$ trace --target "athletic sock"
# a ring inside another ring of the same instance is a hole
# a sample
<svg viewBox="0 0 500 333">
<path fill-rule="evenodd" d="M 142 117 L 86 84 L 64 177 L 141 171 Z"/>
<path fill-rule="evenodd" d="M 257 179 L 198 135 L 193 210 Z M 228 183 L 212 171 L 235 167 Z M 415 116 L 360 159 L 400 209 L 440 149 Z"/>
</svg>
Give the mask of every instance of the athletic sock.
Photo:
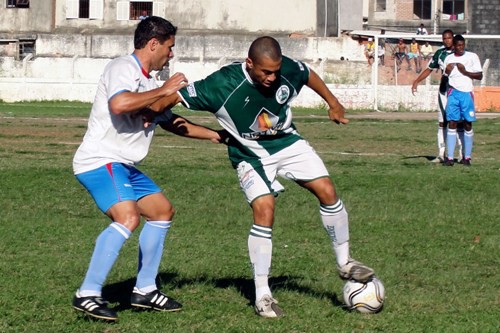
<svg viewBox="0 0 500 333">
<path fill-rule="evenodd" d="M 84 280 L 78 292 L 80 297 L 97 296 L 101 296 L 102 287 L 110 270 L 114 264 L 125 241 L 130 237 L 131 233 L 126 227 L 119 223 L 113 222 L 98 236 L 92 257 Z"/>
<path fill-rule="evenodd" d="M 448 156 L 447 156 L 450 160 L 454 159 L 454 152 L 457 139 L 457 130 L 448 128 L 447 135 L 447 150 Z"/>
<path fill-rule="evenodd" d="M 156 283 L 156 279 L 163 252 L 164 242 L 171 225 L 171 221 L 147 221 L 144 226 L 139 237 L 139 251 L 138 272 L 136 284 L 136 288 L 145 293 L 153 291 L 157 289 Z"/>
<path fill-rule="evenodd" d="M 336 257 L 337 265 L 342 266 L 348 262 L 349 258 L 349 231 L 348 214 L 340 198 L 334 205 L 328 205 L 320 204 L 320 213 L 323 225 L 332 242 L 332 247 Z"/>
<path fill-rule="evenodd" d="M 438 157 L 445 158 L 446 140 L 446 131 L 447 131 L 446 127 L 442 127 L 438 126 L 437 137 L 438 153 Z"/>
<path fill-rule="evenodd" d="M 472 151 L 473 145 L 474 133 L 472 129 L 469 131 L 465 131 L 464 136 L 464 158 L 471 158 Z"/>
<path fill-rule="evenodd" d="M 464 129 L 462 128 L 457 128 L 457 147 L 459 158 L 460 159 L 465 158 L 465 138 Z"/>
<path fill-rule="evenodd" d="M 272 296 L 270 288 L 268 284 L 268 276 L 269 276 L 272 258 L 272 227 L 266 227 L 254 224 L 249 232 L 248 243 L 249 255 L 253 270 L 256 295 L 256 300 L 259 300 L 262 296 L 267 295 Z"/>
</svg>

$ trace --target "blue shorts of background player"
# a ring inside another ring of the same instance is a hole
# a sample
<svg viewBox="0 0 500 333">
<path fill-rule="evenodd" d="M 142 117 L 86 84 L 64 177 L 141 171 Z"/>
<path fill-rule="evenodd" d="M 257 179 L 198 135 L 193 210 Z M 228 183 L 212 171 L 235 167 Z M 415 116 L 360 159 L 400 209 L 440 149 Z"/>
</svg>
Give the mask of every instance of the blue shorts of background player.
<svg viewBox="0 0 500 333">
<path fill-rule="evenodd" d="M 464 120 L 468 122 L 475 122 L 476 118 L 474 104 L 474 97 L 472 92 L 464 92 L 451 88 L 448 93 L 448 98 L 446 108 L 446 117 L 448 121 L 457 121 Z"/>
<path fill-rule="evenodd" d="M 132 166 L 120 163 L 110 163 L 93 170 L 75 175 L 78 180 L 89 192 L 101 211 L 105 213 L 115 204 L 123 201 L 130 200 L 137 201 L 147 195 L 160 192 L 161 190 L 152 180 L 137 169 Z"/>
</svg>

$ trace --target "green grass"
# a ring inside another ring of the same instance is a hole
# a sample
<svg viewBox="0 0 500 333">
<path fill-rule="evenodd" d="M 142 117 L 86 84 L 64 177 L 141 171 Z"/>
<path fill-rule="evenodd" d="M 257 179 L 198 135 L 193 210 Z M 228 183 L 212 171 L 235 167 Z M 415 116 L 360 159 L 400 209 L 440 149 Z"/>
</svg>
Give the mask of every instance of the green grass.
<svg viewBox="0 0 500 333">
<path fill-rule="evenodd" d="M 107 281 L 103 294 L 118 308 L 120 320 L 115 325 L 85 320 L 71 308 L 71 300 L 85 273 L 96 237 L 109 222 L 96 208 L 91 198 L 72 175 L 71 159 L 85 131 L 89 105 L 64 102 L 0 104 L 0 286 L 0 332 L 366 332 L 498 332 L 500 328 L 500 259 L 499 197 L 500 191 L 500 119 L 480 120 L 475 125 L 475 145 L 473 165 L 470 169 L 459 165 L 449 168 L 429 163 L 428 158 L 435 153 L 436 121 L 352 120 L 348 126 L 333 125 L 325 117 L 325 110 L 295 110 L 297 127 L 323 158 L 349 212 L 352 256 L 375 268 L 386 289 L 386 305 L 381 313 L 372 316 L 346 312 L 341 306 L 343 282 L 337 277 L 328 238 L 319 221 L 318 205 L 310 194 L 289 181 L 282 181 L 288 190 L 278 198 L 274 237 L 274 252 L 271 283 L 275 294 L 287 316 L 273 321 L 255 316 L 252 309 L 253 284 L 247 253 L 247 236 L 252 222 L 250 210 L 241 193 L 223 146 L 181 138 L 159 130 L 148 157 L 140 168 L 160 185 L 178 210 L 168 237 L 158 279 L 162 289 L 183 303 L 185 309 L 178 313 L 135 312 L 126 304 L 135 279 L 138 231 L 127 241 Z M 181 111 L 190 119 L 214 127 L 219 127 L 208 114 Z"/>
</svg>

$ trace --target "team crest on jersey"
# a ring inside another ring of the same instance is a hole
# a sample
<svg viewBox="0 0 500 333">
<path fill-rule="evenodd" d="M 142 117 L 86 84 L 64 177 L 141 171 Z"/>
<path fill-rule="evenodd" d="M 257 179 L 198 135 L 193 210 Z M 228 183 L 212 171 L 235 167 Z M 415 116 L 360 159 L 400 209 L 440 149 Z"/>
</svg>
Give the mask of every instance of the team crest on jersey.
<svg viewBox="0 0 500 333">
<path fill-rule="evenodd" d="M 275 97 L 276 97 L 276 101 L 280 104 L 284 104 L 288 99 L 290 95 L 290 90 L 288 86 L 284 85 L 282 85 L 277 89 Z"/>
</svg>

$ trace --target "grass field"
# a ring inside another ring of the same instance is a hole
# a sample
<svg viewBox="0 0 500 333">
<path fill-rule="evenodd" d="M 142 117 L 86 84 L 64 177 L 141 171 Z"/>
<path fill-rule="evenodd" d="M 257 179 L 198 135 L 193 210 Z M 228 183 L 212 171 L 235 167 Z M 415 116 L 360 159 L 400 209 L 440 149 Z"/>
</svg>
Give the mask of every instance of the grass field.
<svg viewBox="0 0 500 333">
<path fill-rule="evenodd" d="M 85 131 L 89 104 L 56 103 L 0 104 L 0 286 L 0 332 L 101 332 L 106 333 L 149 332 L 500 332 L 500 203 L 500 119 L 479 120 L 475 126 L 475 148 L 472 168 L 436 166 L 427 160 L 435 153 L 435 120 L 395 120 L 353 119 L 348 126 L 335 126 L 326 119 L 324 110 L 297 110 L 295 124 L 323 158 L 349 212 L 352 256 L 373 267 L 386 287 L 386 303 L 383 311 L 375 315 L 351 314 L 342 308 L 342 282 L 337 276 L 328 239 L 319 219 L 318 204 L 311 195 L 291 182 L 283 181 L 288 190 L 278 198 L 276 221 L 273 234 L 274 256 L 271 281 L 275 296 L 286 313 L 284 318 L 268 320 L 256 316 L 252 309 L 253 285 L 247 254 L 247 237 L 251 224 L 251 213 L 237 185 L 236 176 L 227 159 L 224 146 L 181 138 L 159 129 L 148 157 L 140 168 L 153 178 L 175 205 L 177 213 L 167 241 L 158 281 L 163 290 L 183 303 L 185 309 L 178 313 L 136 312 L 130 308 L 128 298 L 135 281 L 138 231 L 126 243 L 107 281 L 103 294 L 118 309 L 119 323 L 111 324 L 86 320 L 72 309 L 71 300 L 85 273 L 96 236 L 110 223 L 98 210 L 90 197 L 72 175 L 71 159 Z M 190 120 L 218 128 L 209 114 L 183 112 Z"/>
</svg>

